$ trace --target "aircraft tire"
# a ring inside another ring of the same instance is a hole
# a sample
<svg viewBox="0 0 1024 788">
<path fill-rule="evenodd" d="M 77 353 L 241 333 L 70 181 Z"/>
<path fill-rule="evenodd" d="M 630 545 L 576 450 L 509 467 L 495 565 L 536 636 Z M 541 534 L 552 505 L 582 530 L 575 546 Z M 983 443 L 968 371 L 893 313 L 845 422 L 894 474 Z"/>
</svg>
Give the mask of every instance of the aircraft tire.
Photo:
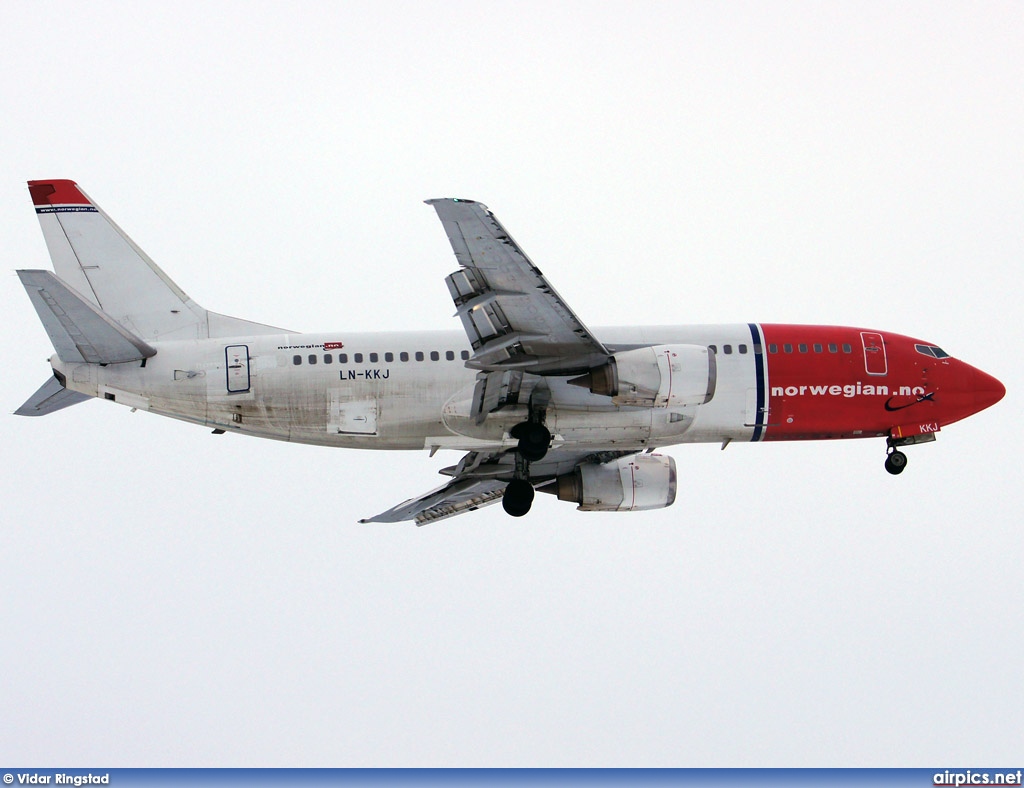
<svg viewBox="0 0 1024 788">
<path fill-rule="evenodd" d="M 906 467 L 908 460 L 904 453 L 897 450 L 888 455 L 885 462 L 885 468 L 890 474 L 895 475 L 901 474 Z"/>
<path fill-rule="evenodd" d="M 524 422 L 515 426 L 511 432 L 511 436 L 519 439 L 517 450 L 522 457 L 529 462 L 537 461 L 543 458 L 546 454 L 551 441 L 551 432 L 542 424 L 530 422 Z"/>
<path fill-rule="evenodd" d="M 514 479 L 508 483 L 503 494 L 502 505 L 506 513 L 514 517 L 522 517 L 530 511 L 535 494 L 533 486 L 526 480 Z"/>
</svg>

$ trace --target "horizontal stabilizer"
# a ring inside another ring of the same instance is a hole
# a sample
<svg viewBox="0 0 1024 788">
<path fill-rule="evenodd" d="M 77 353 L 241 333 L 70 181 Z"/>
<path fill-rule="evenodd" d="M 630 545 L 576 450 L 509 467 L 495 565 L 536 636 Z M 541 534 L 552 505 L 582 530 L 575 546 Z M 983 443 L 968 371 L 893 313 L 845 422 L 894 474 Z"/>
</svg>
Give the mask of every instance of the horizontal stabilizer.
<svg viewBox="0 0 1024 788">
<path fill-rule="evenodd" d="M 67 389 L 54 377 L 52 377 L 16 411 L 14 415 L 29 416 L 43 416 L 92 398 L 88 395 Z"/>
<path fill-rule="evenodd" d="M 123 363 L 151 357 L 156 354 L 156 350 L 121 326 L 92 303 L 67 286 L 49 270 L 18 270 L 18 274 L 47 332 L 60 359 L 65 362 L 83 362 L 101 364 Z"/>
</svg>

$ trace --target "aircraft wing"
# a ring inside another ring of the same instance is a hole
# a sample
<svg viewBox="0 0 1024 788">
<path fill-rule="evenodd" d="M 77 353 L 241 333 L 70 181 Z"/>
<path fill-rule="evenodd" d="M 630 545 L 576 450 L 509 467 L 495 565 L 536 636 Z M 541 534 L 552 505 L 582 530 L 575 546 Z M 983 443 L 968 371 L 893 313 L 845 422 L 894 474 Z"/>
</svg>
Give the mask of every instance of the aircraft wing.
<svg viewBox="0 0 1024 788">
<path fill-rule="evenodd" d="M 436 199 L 426 201 L 435 208 L 462 268 L 448 277 L 446 281 L 475 353 L 466 365 L 487 372 L 517 370 L 538 374 L 578 374 L 605 363 L 610 353 L 573 312 L 485 205 L 470 200 Z"/>
<path fill-rule="evenodd" d="M 501 480 L 490 478 L 456 477 L 444 485 L 416 498 L 410 499 L 376 516 L 360 520 L 360 523 L 374 523 L 379 522 L 390 523 L 413 520 L 420 526 L 470 511 L 498 502 L 502 496 L 507 482 Z"/>
<path fill-rule="evenodd" d="M 413 520 L 420 526 L 484 507 L 500 501 L 505 488 L 515 471 L 515 453 L 506 451 L 489 452 L 468 452 L 457 465 L 443 469 L 441 473 L 452 477 L 449 482 L 418 497 L 409 499 L 378 515 L 360 520 L 361 523 L 391 523 Z M 638 449 L 594 452 L 555 446 L 542 459 L 531 464 L 531 482 L 537 490 L 553 482 L 555 478 L 571 472 L 580 464 L 592 462 L 603 463 L 621 457 L 637 453 Z"/>
</svg>

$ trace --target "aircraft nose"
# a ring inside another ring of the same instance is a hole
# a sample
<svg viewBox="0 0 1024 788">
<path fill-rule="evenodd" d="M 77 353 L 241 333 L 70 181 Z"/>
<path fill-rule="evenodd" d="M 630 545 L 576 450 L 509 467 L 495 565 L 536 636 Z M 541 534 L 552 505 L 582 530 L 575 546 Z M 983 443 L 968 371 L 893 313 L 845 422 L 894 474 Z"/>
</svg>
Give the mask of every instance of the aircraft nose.
<svg viewBox="0 0 1024 788">
<path fill-rule="evenodd" d="M 996 378 L 976 368 L 971 367 L 972 387 L 976 404 L 979 411 L 992 406 L 1003 398 L 1006 391 L 1004 385 Z"/>
</svg>

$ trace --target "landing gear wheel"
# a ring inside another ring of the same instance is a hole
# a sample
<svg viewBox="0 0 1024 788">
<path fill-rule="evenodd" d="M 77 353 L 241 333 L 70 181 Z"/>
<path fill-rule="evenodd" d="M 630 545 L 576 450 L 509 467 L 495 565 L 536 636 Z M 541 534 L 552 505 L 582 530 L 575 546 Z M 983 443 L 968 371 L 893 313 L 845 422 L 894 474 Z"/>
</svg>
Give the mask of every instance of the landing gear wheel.
<svg viewBox="0 0 1024 788">
<path fill-rule="evenodd" d="M 508 483 L 503 494 L 502 503 L 505 512 L 514 517 L 521 517 L 529 512 L 534 498 L 535 492 L 533 486 L 527 481 L 520 479 L 514 479 Z"/>
<path fill-rule="evenodd" d="M 542 424 L 534 422 L 523 422 L 514 426 L 510 432 L 511 437 L 518 439 L 517 452 L 528 462 L 538 461 L 545 456 L 551 441 L 551 432 Z"/>
<path fill-rule="evenodd" d="M 894 450 L 887 457 L 885 463 L 885 468 L 890 474 L 897 475 L 903 472 L 907 464 L 907 457 L 902 451 Z"/>
</svg>

